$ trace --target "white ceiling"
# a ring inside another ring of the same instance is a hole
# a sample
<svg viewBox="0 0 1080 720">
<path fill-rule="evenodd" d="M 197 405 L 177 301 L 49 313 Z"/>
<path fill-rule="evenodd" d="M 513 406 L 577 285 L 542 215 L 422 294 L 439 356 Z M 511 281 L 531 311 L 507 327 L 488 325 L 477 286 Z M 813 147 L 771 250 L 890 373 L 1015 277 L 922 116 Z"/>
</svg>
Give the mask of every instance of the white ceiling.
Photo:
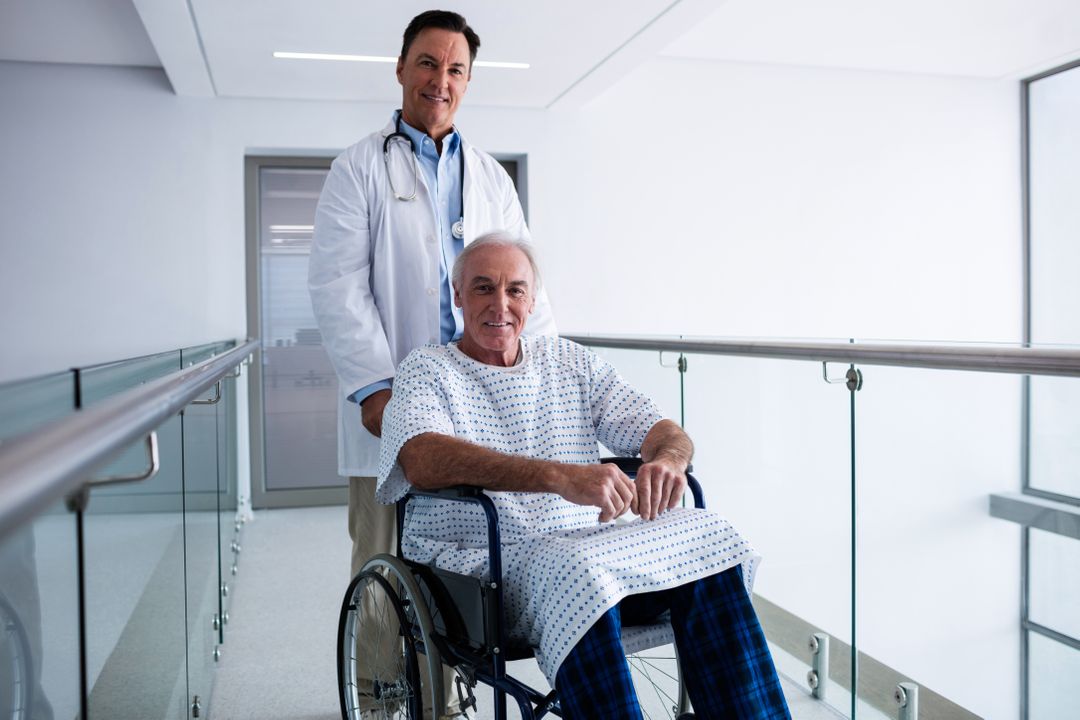
<svg viewBox="0 0 1080 720">
<path fill-rule="evenodd" d="M 872 0 L 729 0 L 661 53 L 673 57 L 996 78 L 1022 77 L 1080 57 L 1080 0 L 907 0 L 903 2 Z"/>
<path fill-rule="evenodd" d="M 433 6 L 430 0 L 309 0 L 305 2 L 268 2 L 264 0 L 191 0 L 218 93 L 226 96 L 392 101 L 400 99 L 401 91 L 390 64 L 285 60 L 272 58 L 273 51 L 317 52 L 388 56 L 399 55 L 402 31 L 413 16 Z M 469 104 L 543 107 L 665 8 L 672 0 L 636 0 L 632 4 L 616 0 L 521 2 L 460 0 L 453 5 L 481 36 L 479 59 L 530 63 L 530 70 L 475 68 L 469 90 Z"/>
<path fill-rule="evenodd" d="M 131 0 L 0 0 L 0 59 L 17 61 L 146 66 L 160 67 L 160 62 Z"/>
<path fill-rule="evenodd" d="M 999 78 L 1023 76 L 1080 57 L 1080 0 L 907 0 L 903 4 L 881 0 L 563 0 L 458 0 L 452 7 L 466 16 L 481 38 L 480 59 L 530 63 L 530 70 L 476 68 L 469 90 L 469 104 L 538 108 L 586 100 L 642 61 L 659 54 L 667 57 Z M 0 60 L 163 66 L 178 95 L 327 99 L 395 102 L 401 95 L 390 64 L 273 59 L 275 50 L 396 56 L 403 29 L 413 15 L 432 6 L 427 0 L 11 0 L 0 0 Z"/>
</svg>

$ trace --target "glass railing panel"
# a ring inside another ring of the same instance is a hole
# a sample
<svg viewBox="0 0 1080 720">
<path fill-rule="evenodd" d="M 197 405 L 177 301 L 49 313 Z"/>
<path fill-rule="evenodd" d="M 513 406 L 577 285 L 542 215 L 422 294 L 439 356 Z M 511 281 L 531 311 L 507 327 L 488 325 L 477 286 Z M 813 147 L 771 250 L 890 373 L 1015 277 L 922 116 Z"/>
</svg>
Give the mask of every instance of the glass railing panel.
<svg viewBox="0 0 1080 720">
<path fill-rule="evenodd" d="M 851 510 L 849 393 L 844 386 L 824 382 L 821 364 L 701 355 L 688 355 L 685 389 L 686 430 L 695 442 L 695 471 L 703 486 L 708 506 L 721 512 L 762 556 L 754 587 L 755 604 L 779 671 L 789 679 L 789 702 L 795 703 L 809 700 L 808 673 L 822 657 L 813 655 L 809 645 L 815 633 L 828 638 L 828 672 L 818 686 L 823 700 L 843 715 L 849 714 L 850 696 L 851 590 Z M 846 367 L 829 365 L 830 374 L 842 377 Z"/>
<path fill-rule="evenodd" d="M 7 718 L 74 718 L 80 711 L 80 678 L 78 632 L 78 579 L 76 515 L 59 502 L 30 523 L 0 541 L 0 716 Z M 0 441 L 28 432 L 71 413 L 74 408 L 74 374 L 60 374 L 0 385 Z"/>
<path fill-rule="evenodd" d="M 1077 708 L 1076 693 L 1076 679 L 1080 677 L 1080 649 L 1062 643 L 1031 631 L 1028 635 L 1029 655 L 1028 679 L 1029 683 L 1028 720 L 1058 720 L 1075 717 Z"/>
<path fill-rule="evenodd" d="M 1029 620 L 1080 641 L 1080 540 L 1031 528 L 1028 547 L 1029 599 Z"/>
<path fill-rule="evenodd" d="M 1020 527 L 989 516 L 990 493 L 1020 490 L 1022 379 L 1016 375 L 863 366 L 863 387 L 856 395 L 857 483 L 856 610 L 860 700 L 869 717 L 896 717 L 895 689 L 901 681 L 917 684 L 919 715 L 961 720 L 980 717 L 1015 718 L 1021 706 L 1020 676 L 1021 556 Z"/>
<path fill-rule="evenodd" d="M 131 360 L 79 369 L 81 407 L 87 407 L 126 390 L 177 371 L 181 369 L 179 350 Z M 163 467 L 154 477 L 142 482 L 99 487 L 94 490 L 95 510 L 115 509 L 120 512 L 149 511 L 156 509 L 180 509 L 181 489 L 181 463 L 177 462 L 174 468 Z M 100 471 L 99 476 L 125 475 L 136 474 L 146 467 L 145 443 L 138 441 L 129 446 L 118 458 Z M 181 452 L 180 420 L 176 416 L 157 430 L 160 453 L 178 459 Z"/>
<path fill-rule="evenodd" d="M 238 548 L 240 544 L 240 519 L 238 515 L 238 499 L 237 482 L 238 478 L 237 435 L 237 383 L 246 382 L 249 369 L 245 367 L 242 377 L 223 384 L 223 398 L 217 407 L 218 469 L 218 550 L 219 584 L 225 589 L 219 599 L 220 628 L 218 632 L 218 644 L 224 643 L 229 621 L 229 608 L 238 573 Z"/>
<path fill-rule="evenodd" d="M 90 718 L 121 717 L 186 718 L 189 707 L 186 671 L 182 435 L 180 417 L 173 417 L 158 428 L 160 471 L 150 480 L 94 489 L 84 520 L 87 661 Z M 181 369 L 179 351 L 79 371 L 84 408 L 129 388 Z M 98 475 L 134 474 L 145 468 L 147 461 L 141 440 Z"/>
<path fill-rule="evenodd" d="M 225 451 L 219 440 L 219 418 L 226 389 L 234 380 L 221 380 L 220 391 L 212 388 L 200 402 L 189 405 L 182 414 L 184 497 L 184 517 L 187 629 L 188 691 L 192 703 L 198 702 L 205 709 L 208 705 L 215 661 L 214 654 L 220 639 L 221 623 L 219 521 L 220 456 Z M 185 368 L 227 351 L 228 344 L 213 344 L 181 351 L 181 362 Z"/>
<path fill-rule="evenodd" d="M 1080 499 L 1080 440 L 1080 384 L 1076 378 L 1032 377 L 1029 381 L 1029 486 L 1034 489 Z"/>
</svg>

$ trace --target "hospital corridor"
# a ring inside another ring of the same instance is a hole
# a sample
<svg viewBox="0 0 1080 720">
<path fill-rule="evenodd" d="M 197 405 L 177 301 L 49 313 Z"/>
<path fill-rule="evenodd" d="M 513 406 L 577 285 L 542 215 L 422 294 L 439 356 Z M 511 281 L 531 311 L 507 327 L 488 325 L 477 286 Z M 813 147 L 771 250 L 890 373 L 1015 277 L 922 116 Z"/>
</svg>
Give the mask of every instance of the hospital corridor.
<svg viewBox="0 0 1080 720">
<path fill-rule="evenodd" d="M 0 0 L 0 720 L 1074 720 L 1080 709 L 1080 203 L 1080 4 L 1072 0 L 911 0 L 901 5 L 851 0 L 462 1 L 436 8 L 416 0 Z"/>
</svg>

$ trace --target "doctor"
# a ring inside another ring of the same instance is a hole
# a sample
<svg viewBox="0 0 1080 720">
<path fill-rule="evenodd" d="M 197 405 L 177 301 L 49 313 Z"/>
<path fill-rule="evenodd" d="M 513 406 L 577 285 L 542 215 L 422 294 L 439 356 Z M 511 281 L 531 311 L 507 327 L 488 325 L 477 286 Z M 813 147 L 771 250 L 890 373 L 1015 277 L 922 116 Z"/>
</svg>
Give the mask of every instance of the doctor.
<svg viewBox="0 0 1080 720">
<path fill-rule="evenodd" d="M 473 239 L 494 229 L 529 238 L 514 184 L 499 164 L 488 154 L 469 144 L 454 126 L 455 115 L 471 78 L 471 67 L 481 41 L 462 16 L 448 11 L 427 11 L 414 18 L 406 28 L 395 72 L 402 89 L 401 111 L 395 111 L 386 126 L 347 149 L 334 160 L 317 206 L 309 271 L 309 290 L 324 344 L 339 377 L 338 471 L 349 478 L 349 530 L 353 541 L 352 574 L 373 554 L 396 552 L 395 508 L 375 503 L 374 493 L 383 411 L 391 395 L 396 365 L 412 350 L 428 343 L 445 343 L 461 336 L 461 310 L 453 306 L 449 272 L 458 253 Z M 547 295 L 541 294 L 526 330 L 529 334 L 556 334 Z"/>
</svg>

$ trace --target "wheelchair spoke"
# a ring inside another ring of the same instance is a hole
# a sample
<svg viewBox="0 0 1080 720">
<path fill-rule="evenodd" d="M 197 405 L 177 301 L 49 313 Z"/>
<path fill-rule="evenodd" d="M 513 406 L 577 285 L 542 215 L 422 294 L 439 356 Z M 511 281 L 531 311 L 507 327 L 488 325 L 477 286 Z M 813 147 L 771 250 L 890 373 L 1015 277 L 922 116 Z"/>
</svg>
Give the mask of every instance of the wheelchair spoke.
<svg viewBox="0 0 1080 720">
<path fill-rule="evenodd" d="M 650 720 L 658 711 L 663 718 L 673 718 L 677 713 L 679 703 L 677 697 L 679 693 L 679 676 L 662 667 L 660 663 L 672 662 L 677 670 L 677 658 L 662 655 L 656 656 L 627 655 L 627 661 L 634 679 L 643 716 Z"/>
<path fill-rule="evenodd" d="M 670 695 L 656 682 L 645 668 L 639 668 L 639 673 L 643 675 L 657 694 L 663 696 L 666 701 L 674 703 L 675 699 Z M 670 678 L 671 676 L 661 671 L 662 674 Z"/>
<path fill-rule="evenodd" d="M 662 674 L 671 680 L 677 683 L 680 679 L 678 677 L 663 669 L 660 666 L 653 662 L 644 661 L 640 656 L 632 656 L 634 660 L 638 660 L 641 667 L 644 668 L 650 668 L 661 674 Z M 672 658 L 658 658 L 661 659 L 669 659 L 673 661 L 676 659 Z M 642 672 L 646 672 L 643 669 Z"/>
<path fill-rule="evenodd" d="M 415 642 L 403 632 L 409 625 L 404 613 L 402 593 L 385 573 L 365 569 L 358 578 L 352 596 L 344 608 L 339 645 L 343 666 L 339 676 L 341 680 L 342 705 L 348 720 L 358 720 L 363 712 L 373 711 L 378 718 L 414 718 L 419 716 L 418 676 Z"/>
</svg>

